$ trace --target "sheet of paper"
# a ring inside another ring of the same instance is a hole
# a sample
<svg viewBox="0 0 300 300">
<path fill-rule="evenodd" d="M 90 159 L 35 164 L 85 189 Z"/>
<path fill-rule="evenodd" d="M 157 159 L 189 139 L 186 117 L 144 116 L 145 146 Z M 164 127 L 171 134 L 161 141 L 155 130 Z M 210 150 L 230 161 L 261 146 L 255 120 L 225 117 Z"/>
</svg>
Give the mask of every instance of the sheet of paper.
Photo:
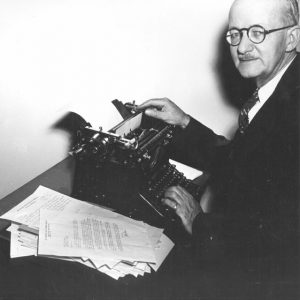
<svg viewBox="0 0 300 300">
<path fill-rule="evenodd" d="M 136 262 L 135 268 L 141 270 L 145 273 L 151 273 L 151 269 L 148 264 L 139 262 L 137 264 Z"/>
<path fill-rule="evenodd" d="M 13 224 L 6 230 L 10 231 L 11 235 L 10 250 L 10 257 L 13 258 L 29 256 L 36 256 L 37 254 L 37 240 L 38 236 L 37 235 L 19 231 L 19 226 L 15 224 Z"/>
<path fill-rule="evenodd" d="M 175 165 L 178 171 L 183 173 L 187 179 L 193 180 L 194 179 L 203 174 L 203 172 L 199 170 L 193 168 L 178 162 L 170 159 L 169 161 L 170 163 Z"/>
<path fill-rule="evenodd" d="M 130 223 L 121 221 L 114 218 L 105 218 L 93 215 L 89 215 L 76 213 L 63 212 L 51 216 L 50 212 L 43 209 L 40 213 L 40 222 L 38 255 L 54 255 L 63 256 L 86 257 L 93 259 L 99 256 L 102 257 L 114 258 L 122 260 L 151 262 L 155 263 L 155 258 L 152 245 L 148 237 L 147 229 Z"/>
<path fill-rule="evenodd" d="M 84 202 L 67 196 L 47 188 L 40 186 L 34 193 L 1 217 L 15 223 L 8 229 L 11 233 L 11 257 L 19 257 L 39 254 L 51 258 L 77 262 L 106 274 L 115 280 L 130 274 L 137 277 L 151 272 L 151 268 L 157 270 L 174 245 L 163 233 L 163 229 L 151 226 L 141 221 L 137 221 L 90 203 Z"/>
<path fill-rule="evenodd" d="M 150 241 L 153 246 L 154 247 L 160 239 L 163 233 L 163 229 L 161 228 L 154 227 L 148 224 L 145 224 L 145 225 L 147 229 L 148 234 Z"/>
<path fill-rule="evenodd" d="M 157 271 L 163 262 L 174 246 L 174 243 L 164 234 L 163 233 L 158 244 L 157 242 L 157 244 L 154 247 L 154 251 L 156 259 L 156 264 L 150 264 L 151 268 L 156 271 Z"/>
<path fill-rule="evenodd" d="M 103 266 L 107 266 L 109 268 L 113 268 L 113 266 L 117 264 L 120 260 L 121 259 L 109 257 L 99 257 L 99 255 L 95 255 L 97 256 L 92 256 L 89 258 L 88 259 L 93 265 L 96 269 L 98 269 Z"/>
<path fill-rule="evenodd" d="M 142 119 L 142 113 L 140 113 L 136 115 L 127 120 L 122 122 L 119 127 L 115 129 L 115 133 L 123 137 L 125 136 L 136 129 L 140 127 Z"/>
<path fill-rule="evenodd" d="M 104 266 L 100 268 L 99 271 L 106 274 L 111 277 L 117 280 L 121 277 L 123 277 L 126 275 L 124 274 L 123 274 L 116 270 L 108 268 L 109 267 Z"/>
<path fill-rule="evenodd" d="M 0 218 L 9 220 L 13 222 L 23 224 L 28 226 L 34 228 L 38 229 L 39 223 L 39 211 L 43 208 L 48 210 L 57 211 L 71 211 L 94 214 L 96 213 L 105 216 L 109 217 L 113 216 L 117 216 L 117 214 L 109 210 L 93 205 L 89 203 L 78 200 L 42 186 L 39 186 L 36 191 L 8 212 L 2 215 Z"/>
<path fill-rule="evenodd" d="M 134 265 L 127 264 L 123 262 L 119 262 L 118 264 L 113 267 L 113 270 L 115 270 L 121 273 L 122 274 L 126 275 L 130 274 L 136 277 L 139 275 L 142 276 L 144 275 L 144 272 L 142 270 L 136 269 Z"/>
</svg>

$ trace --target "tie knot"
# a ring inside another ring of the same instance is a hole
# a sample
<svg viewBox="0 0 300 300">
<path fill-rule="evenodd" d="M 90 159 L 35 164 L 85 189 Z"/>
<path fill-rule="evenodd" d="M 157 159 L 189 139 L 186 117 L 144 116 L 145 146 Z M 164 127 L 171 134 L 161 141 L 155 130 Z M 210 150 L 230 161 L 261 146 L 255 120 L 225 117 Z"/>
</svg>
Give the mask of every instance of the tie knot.
<svg viewBox="0 0 300 300">
<path fill-rule="evenodd" d="M 247 112 L 248 113 L 251 109 L 259 100 L 258 91 L 258 87 L 253 93 L 249 99 L 245 102 L 242 108 L 242 110 L 246 110 Z"/>
<path fill-rule="evenodd" d="M 259 90 L 257 87 L 253 93 L 252 97 L 255 101 L 255 102 L 259 101 L 258 90 Z"/>
<path fill-rule="evenodd" d="M 259 101 L 258 90 L 258 88 L 257 88 L 250 97 L 245 103 L 243 107 L 248 105 L 248 103 L 250 103 L 254 105 L 255 103 Z"/>
</svg>

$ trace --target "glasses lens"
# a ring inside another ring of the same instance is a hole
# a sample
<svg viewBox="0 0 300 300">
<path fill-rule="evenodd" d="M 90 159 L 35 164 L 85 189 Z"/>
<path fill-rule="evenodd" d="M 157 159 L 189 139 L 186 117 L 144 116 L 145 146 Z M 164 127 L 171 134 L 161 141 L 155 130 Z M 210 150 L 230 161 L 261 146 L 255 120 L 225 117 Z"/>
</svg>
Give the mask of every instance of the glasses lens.
<svg viewBox="0 0 300 300">
<path fill-rule="evenodd" d="M 265 36 L 265 32 L 264 28 L 263 28 L 259 26 L 254 26 L 250 28 L 249 29 L 249 33 L 248 31 L 249 38 L 252 42 L 256 43 L 260 43 L 264 40 Z"/>
<path fill-rule="evenodd" d="M 239 44 L 241 39 L 241 35 L 239 31 L 235 29 L 232 29 L 227 32 L 226 38 L 229 44 L 234 45 L 232 46 L 237 45 Z"/>
</svg>

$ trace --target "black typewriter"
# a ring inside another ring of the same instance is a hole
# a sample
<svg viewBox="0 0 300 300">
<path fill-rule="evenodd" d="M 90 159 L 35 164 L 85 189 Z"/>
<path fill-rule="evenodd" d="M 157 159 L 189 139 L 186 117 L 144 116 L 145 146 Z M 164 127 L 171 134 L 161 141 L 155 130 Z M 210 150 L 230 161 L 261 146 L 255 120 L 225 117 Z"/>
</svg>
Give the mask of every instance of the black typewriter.
<svg viewBox="0 0 300 300">
<path fill-rule="evenodd" d="M 123 117 L 123 121 L 107 132 L 101 129 L 95 130 L 87 123 L 78 130 L 76 143 L 71 152 L 76 159 L 76 167 L 73 192 L 73 197 L 113 208 L 130 216 L 140 216 L 150 210 L 157 216 L 174 220 L 176 216 L 173 210 L 160 203 L 165 191 L 169 186 L 179 185 L 185 188 L 197 199 L 202 192 L 201 187 L 189 180 L 171 164 L 166 150 L 176 128 L 156 119 L 150 118 L 140 111 L 136 111 L 134 104 L 128 103 L 124 104 L 114 99 L 113 103 Z"/>
</svg>

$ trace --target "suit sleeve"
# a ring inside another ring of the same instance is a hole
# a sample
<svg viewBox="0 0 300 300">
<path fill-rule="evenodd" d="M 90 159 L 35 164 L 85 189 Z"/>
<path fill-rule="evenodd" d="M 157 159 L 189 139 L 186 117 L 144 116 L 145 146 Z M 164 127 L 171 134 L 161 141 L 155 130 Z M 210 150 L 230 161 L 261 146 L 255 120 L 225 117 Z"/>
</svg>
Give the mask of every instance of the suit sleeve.
<svg viewBox="0 0 300 300">
<path fill-rule="evenodd" d="M 169 153 L 171 158 L 203 171 L 211 171 L 213 167 L 227 155 L 230 143 L 225 137 L 215 134 L 213 131 L 191 117 L 190 124 L 184 129 L 176 129 L 172 143 L 169 148 Z"/>
</svg>

